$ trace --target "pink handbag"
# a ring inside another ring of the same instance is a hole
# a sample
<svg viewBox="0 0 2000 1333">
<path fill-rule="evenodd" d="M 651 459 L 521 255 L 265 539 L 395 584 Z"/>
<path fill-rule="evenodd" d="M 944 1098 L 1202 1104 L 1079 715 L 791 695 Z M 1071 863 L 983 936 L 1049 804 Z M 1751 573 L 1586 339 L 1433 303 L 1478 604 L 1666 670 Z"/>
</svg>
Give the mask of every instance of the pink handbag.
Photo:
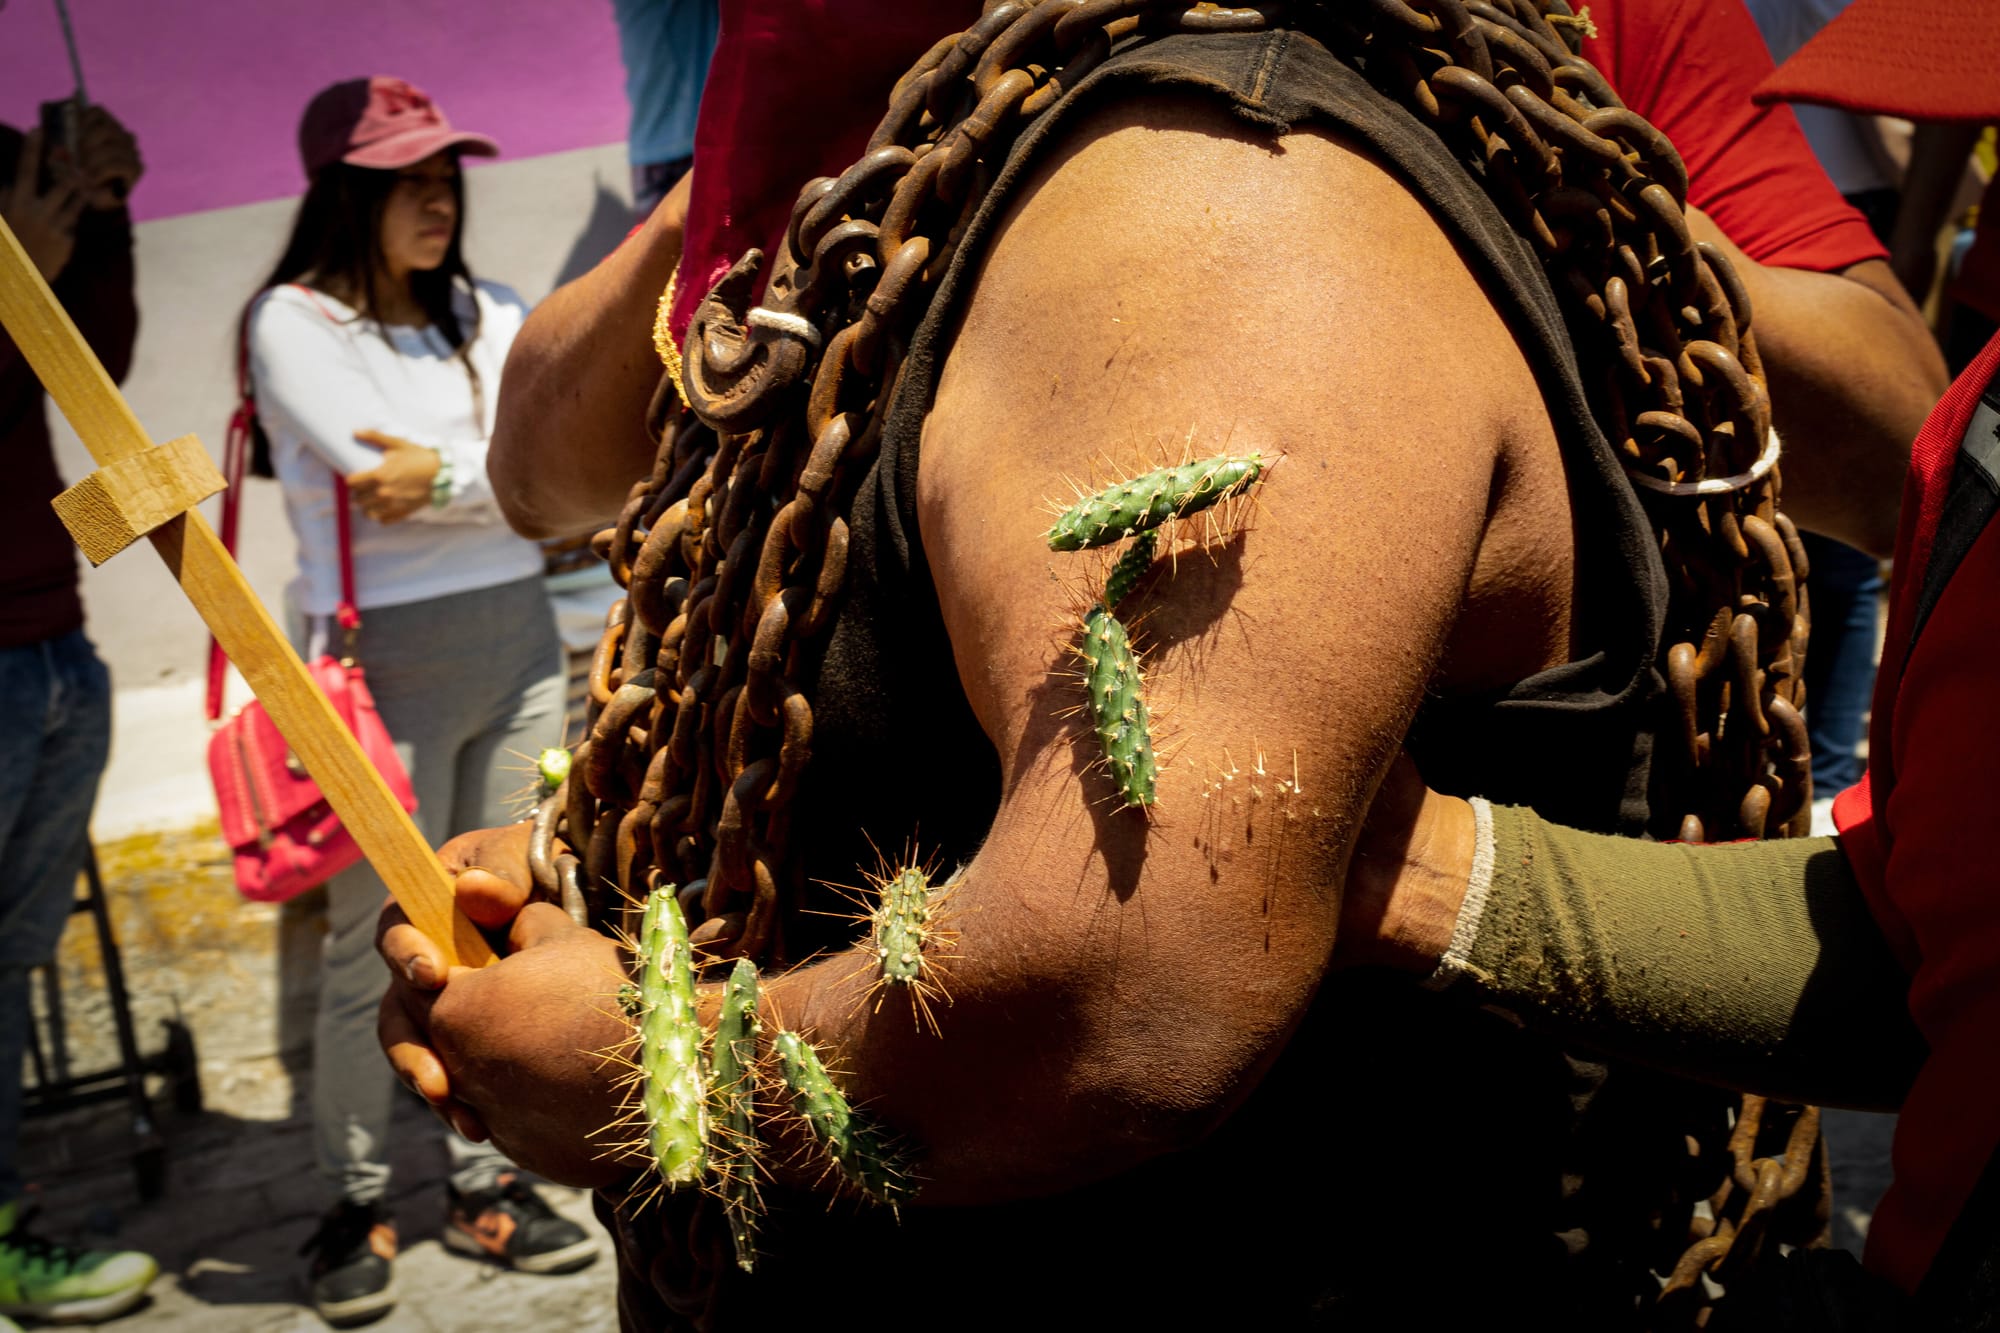
<svg viewBox="0 0 2000 1333">
<path fill-rule="evenodd" d="M 281 902 L 321 883 L 362 859 L 360 850 L 260 704 L 252 700 L 212 734 L 206 756 L 217 799 L 222 835 L 233 851 L 237 888 L 250 901 Z M 335 501 L 343 597 L 334 617 L 346 636 L 344 656 L 320 655 L 307 669 L 407 812 L 417 808 L 413 785 L 376 708 L 352 649 L 360 618 L 355 602 L 349 495 L 345 481 L 335 474 Z M 225 458 L 228 486 L 224 493 L 221 538 L 234 555 L 253 404 L 247 390 L 228 433 Z M 226 661 L 219 645 L 211 640 L 206 714 L 211 722 L 220 716 Z"/>
</svg>

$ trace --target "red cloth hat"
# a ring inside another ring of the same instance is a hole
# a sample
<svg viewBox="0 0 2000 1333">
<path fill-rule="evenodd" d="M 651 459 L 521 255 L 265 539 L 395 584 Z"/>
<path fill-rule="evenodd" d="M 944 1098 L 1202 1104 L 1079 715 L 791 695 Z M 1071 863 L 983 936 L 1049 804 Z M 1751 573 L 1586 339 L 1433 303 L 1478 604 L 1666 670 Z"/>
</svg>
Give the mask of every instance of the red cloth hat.
<svg viewBox="0 0 2000 1333">
<path fill-rule="evenodd" d="M 1795 101 L 1815 103 L 1866 114 L 1889 114 L 1922 121 L 2000 121 L 2000 0 L 1855 0 L 1752 91 L 1756 102 Z"/>
<path fill-rule="evenodd" d="M 299 129 L 299 149 L 308 177 L 336 162 L 377 169 L 395 169 L 411 165 L 447 148 L 479 156 L 496 156 L 499 146 L 488 136 L 455 130 L 425 92 L 403 80 L 386 75 L 335 83 L 315 96 L 304 112 Z"/>
</svg>

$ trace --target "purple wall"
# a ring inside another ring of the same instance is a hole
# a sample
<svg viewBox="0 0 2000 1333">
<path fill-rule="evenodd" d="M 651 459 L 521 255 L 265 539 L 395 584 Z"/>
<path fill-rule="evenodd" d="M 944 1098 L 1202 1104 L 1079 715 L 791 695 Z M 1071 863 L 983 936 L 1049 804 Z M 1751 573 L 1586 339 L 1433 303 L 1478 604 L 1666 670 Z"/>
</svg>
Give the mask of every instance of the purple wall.
<svg viewBox="0 0 2000 1333">
<path fill-rule="evenodd" d="M 625 137 L 627 112 L 611 4 L 604 0 L 69 0 L 89 96 L 118 115 L 138 135 L 148 171 L 133 197 L 134 214 L 142 220 L 293 195 L 304 188 L 294 138 L 298 116 L 314 91 L 340 79 L 379 73 L 399 75 L 431 93 L 456 126 L 493 135 L 508 159 L 618 142 Z M 67 95 L 73 87 L 53 0 L 5 0 L 0 10 L 0 120 L 25 130 L 34 123 L 38 102 Z"/>
</svg>

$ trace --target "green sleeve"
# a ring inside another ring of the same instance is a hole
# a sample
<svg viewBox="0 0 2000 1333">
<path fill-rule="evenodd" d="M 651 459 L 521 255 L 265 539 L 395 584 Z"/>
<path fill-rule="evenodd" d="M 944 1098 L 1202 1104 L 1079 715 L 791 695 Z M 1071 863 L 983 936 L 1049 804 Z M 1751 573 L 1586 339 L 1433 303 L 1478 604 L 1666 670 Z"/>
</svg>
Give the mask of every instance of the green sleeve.
<svg viewBox="0 0 2000 1333">
<path fill-rule="evenodd" d="M 1907 977 L 1892 958 L 1835 838 L 1818 838 L 1694 847 L 1589 834 L 1543 822 L 1529 810 L 1477 804 L 1481 847 L 1466 903 L 1433 985 L 1455 985 L 1528 1021 L 1609 1053 L 1723 1085 L 1821 1104 L 1879 1109 L 1899 1104 L 1926 1050 L 1906 1011 Z"/>
</svg>

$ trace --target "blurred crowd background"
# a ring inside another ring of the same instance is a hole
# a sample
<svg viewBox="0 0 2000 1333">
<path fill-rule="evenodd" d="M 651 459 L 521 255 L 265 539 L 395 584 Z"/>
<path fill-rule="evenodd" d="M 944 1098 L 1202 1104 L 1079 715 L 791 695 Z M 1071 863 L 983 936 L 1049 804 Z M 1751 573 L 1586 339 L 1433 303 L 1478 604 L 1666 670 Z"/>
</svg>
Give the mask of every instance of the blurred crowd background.
<svg viewBox="0 0 2000 1333">
<path fill-rule="evenodd" d="M 275 262 L 304 184 L 295 140 L 300 112 L 310 92 L 356 74 L 401 73 L 427 90 L 459 125 L 475 127 L 501 143 L 501 157 L 469 160 L 466 247 L 476 274 L 508 282 L 531 304 L 608 253 L 634 223 L 626 140 L 630 111 L 612 5 L 551 6 L 502 0 L 472 10 L 452 0 L 311 0 L 270 6 L 203 0 L 167 7 L 134 0 L 86 0 L 70 10 L 91 94 L 138 137 L 148 170 L 132 198 L 140 329 L 125 394 L 156 436 L 195 432 L 216 449 L 235 403 L 233 331 L 243 303 Z M 212 818 L 213 802 L 201 761 L 207 729 L 199 700 L 207 634 L 158 562 L 136 560 L 83 571 L 82 589 L 91 635 L 114 672 L 117 700 L 113 752 L 92 825 L 99 839 Z M 70 96 L 73 82 L 55 7 L 46 0 L 10 0 L 0 12 L 0 123 L 32 128 L 41 102 Z M 275 608 L 296 568 L 294 543 L 274 484 L 248 487 L 240 560 L 259 596 Z M 53 411 L 59 467 L 72 480 L 93 466 L 75 436 Z"/>
</svg>

